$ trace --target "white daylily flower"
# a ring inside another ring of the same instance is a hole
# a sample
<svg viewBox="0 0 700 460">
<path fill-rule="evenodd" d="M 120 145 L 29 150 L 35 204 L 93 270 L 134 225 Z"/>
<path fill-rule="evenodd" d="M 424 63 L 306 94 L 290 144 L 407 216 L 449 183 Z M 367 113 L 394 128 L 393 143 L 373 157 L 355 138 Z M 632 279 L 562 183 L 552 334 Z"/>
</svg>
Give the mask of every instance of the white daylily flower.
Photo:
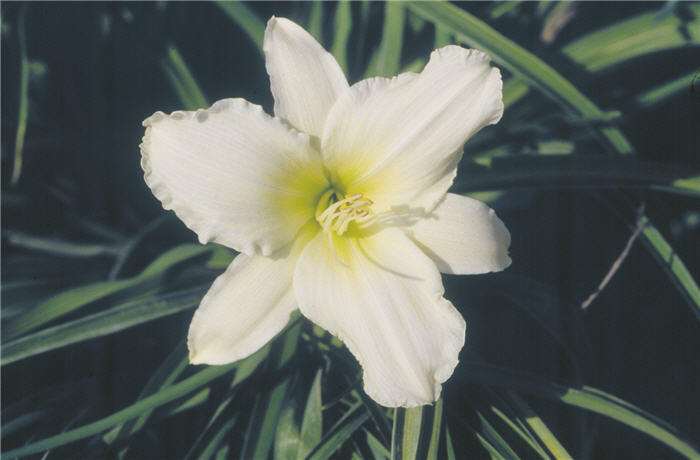
<svg viewBox="0 0 700 460">
<path fill-rule="evenodd" d="M 498 122 L 503 112 L 501 76 L 484 53 L 455 46 L 437 49 L 421 74 L 405 73 L 392 79 L 371 78 L 349 86 L 337 62 L 306 31 L 287 19 L 272 17 L 265 32 L 264 49 L 275 105 L 275 118 L 242 99 L 222 99 L 206 110 L 155 114 L 143 122 L 147 129 L 141 147 L 145 180 L 165 209 L 172 209 L 202 242 L 214 241 L 241 252 L 212 286 L 192 319 L 188 339 L 191 363 L 223 364 L 245 358 L 263 346 L 285 326 L 294 309 L 341 339 L 363 366 L 365 392 L 384 406 L 415 406 L 433 402 L 440 396 L 441 384 L 452 374 L 465 339 L 465 321 L 445 297 L 440 273 L 473 274 L 502 270 L 509 265 L 509 233 L 493 211 L 481 202 L 446 192 L 454 179 L 465 141 L 482 127 Z"/>
</svg>

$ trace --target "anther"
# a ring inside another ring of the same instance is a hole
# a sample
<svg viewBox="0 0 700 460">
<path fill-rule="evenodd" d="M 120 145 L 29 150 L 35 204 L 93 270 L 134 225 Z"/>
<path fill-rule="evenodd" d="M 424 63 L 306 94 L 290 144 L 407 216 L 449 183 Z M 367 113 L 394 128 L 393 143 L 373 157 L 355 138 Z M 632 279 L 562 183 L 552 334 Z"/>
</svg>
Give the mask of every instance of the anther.
<svg viewBox="0 0 700 460">
<path fill-rule="evenodd" d="M 317 211 L 317 219 L 324 231 L 334 230 L 340 236 L 346 232 L 351 222 L 356 221 L 363 220 L 372 213 L 369 208 L 373 203 L 373 201 L 365 198 L 362 193 L 346 194 L 343 199 L 336 201 L 329 205 L 320 213 L 323 204 L 319 202 L 319 208 Z M 331 195 L 324 195 L 325 203 L 329 203 Z"/>
</svg>

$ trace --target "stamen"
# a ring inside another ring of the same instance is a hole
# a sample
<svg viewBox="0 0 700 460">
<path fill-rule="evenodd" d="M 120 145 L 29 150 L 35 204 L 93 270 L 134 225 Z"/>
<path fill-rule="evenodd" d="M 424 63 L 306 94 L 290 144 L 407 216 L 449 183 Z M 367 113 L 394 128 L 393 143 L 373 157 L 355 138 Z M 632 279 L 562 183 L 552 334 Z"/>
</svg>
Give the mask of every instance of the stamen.
<svg viewBox="0 0 700 460">
<path fill-rule="evenodd" d="M 345 195 L 343 199 L 333 202 L 335 195 L 331 190 L 323 195 L 317 207 L 316 218 L 325 232 L 334 231 L 339 235 L 345 234 L 351 222 L 360 222 L 366 220 L 371 213 L 370 207 L 373 203 L 373 201 L 364 197 L 362 193 L 357 193 L 349 195 Z M 321 211 L 326 204 L 325 210 Z"/>
</svg>

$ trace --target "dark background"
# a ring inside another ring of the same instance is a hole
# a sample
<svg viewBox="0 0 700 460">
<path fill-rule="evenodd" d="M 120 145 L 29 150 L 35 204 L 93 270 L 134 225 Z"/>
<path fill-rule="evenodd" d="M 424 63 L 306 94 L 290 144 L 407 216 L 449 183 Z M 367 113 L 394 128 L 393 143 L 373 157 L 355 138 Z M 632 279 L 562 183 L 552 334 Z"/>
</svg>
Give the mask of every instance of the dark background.
<svg viewBox="0 0 700 460">
<path fill-rule="evenodd" d="M 226 97 L 242 97 L 264 106 L 271 114 L 272 99 L 261 53 L 250 40 L 214 3 L 9 3 L 2 3 L 2 230 L 87 243 L 99 243 L 107 232 L 126 239 L 161 218 L 124 266 L 119 276 L 134 274 L 156 255 L 179 243 L 197 241 L 171 213 L 165 213 L 143 182 L 138 145 L 143 132 L 140 122 L 156 110 L 172 111 L 183 107 L 162 69 L 168 45 L 176 44 L 210 102 Z M 695 442 L 699 441 L 700 329 L 691 306 L 638 241 L 614 279 L 585 313 L 579 305 L 596 287 L 630 237 L 629 223 L 639 202 L 694 275 L 700 272 L 697 199 L 641 189 L 617 190 L 543 188 L 508 192 L 491 203 L 512 232 L 512 266 L 505 273 L 473 277 L 446 277 L 446 294 L 460 309 L 470 326 L 462 361 L 478 356 L 485 361 L 547 376 L 556 381 L 580 381 L 612 393 L 668 421 Z M 604 109 L 618 109 L 626 113 L 620 125 L 642 158 L 697 171 L 700 164 L 700 104 L 690 89 L 649 110 L 641 110 L 632 104 L 632 95 L 694 69 L 700 60 L 697 46 L 644 56 L 591 77 L 558 51 L 560 46 L 583 34 L 636 13 L 663 7 L 655 3 L 583 3 L 573 20 L 550 46 L 541 42 L 531 15 L 535 5 L 525 5 L 518 14 L 493 23 L 500 31 L 552 65 Z M 2 369 L 2 406 L 7 407 L 29 395 L 65 385 L 51 400 L 52 415 L 4 442 L 3 450 L 59 431 L 76 418 L 79 425 L 132 403 L 149 375 L 186 333 L 191 310 L 163 320 L 12 364 Z M 106 278 L 113 261 L 108 257 L 64 258 L 21 247 L 2 238 L 3 308 L 28 308 L 40 299 L 70 287 Z M 670 458 L 676 455 L 658 442 L 609 419 L 592 415 L 585 420 L 594 435 L 581 438 L 581 413 L 554 403 L 528 398 L 570 452 L 594 458 Z M 21 180 L 15 188 L 9 185 L 17 122 L 19 75 L 18 15 L 24 9 L 27 54 L 45 70 L 30 81 L 30 108 Z M 146 430 L 132 456 L 178 458 L 189 448 L 197 431 L 190 427 L 207 419 L 201 407 L 184 418 L 169 419 Z M 570 356 L 528 315 L 501 296 L 502 286 L 523 279 L 525 292 L 535 292 L 564 326 L 579 358 L 577 376 Z M 558 124 L 559 109 L 534 91 L 504 116 L 490 137 L 508 136 L 534 112 L 560 138 L 577 128 Z M 446 401 L 460 401 L 446 409 L 449 418 L 487 403 L 461 367 L 445 386 Z M 371 49 L 380 41 L 383 5 L 372 4 L 365 49 L 350 48 L 350 82 L 361 79 Z M 261 19 L 276 15 L 304 21 L 309 10 L 305 4 L 256 3 L 249 5 Z M 432 47 L 432 28 L 409 34 L 403 52 L 409 56 L 427 56 Z M 72 445 L 57 451 L 55 457 L 68 458 L 82 451 L 102 456 L 98 447 Z M 453 429 L 452 437 L 463 452 L 485 456 L 467 436 L 457 436 Z M 513 135 L 525 150 L 537 141 L 538 131 Z M 602 154 L 599 142 L 583 139 L 583 154 Z M 488 4 L 470 3 L 461 7 L 485 18 Z M 325 31 L 331 33 L 333 4 L 328 4 Z M 494 142 L 487 134 L 474 140 L 475 146 Z M 203 280 L 216 273 L 198 274 Z"/>
</svg>

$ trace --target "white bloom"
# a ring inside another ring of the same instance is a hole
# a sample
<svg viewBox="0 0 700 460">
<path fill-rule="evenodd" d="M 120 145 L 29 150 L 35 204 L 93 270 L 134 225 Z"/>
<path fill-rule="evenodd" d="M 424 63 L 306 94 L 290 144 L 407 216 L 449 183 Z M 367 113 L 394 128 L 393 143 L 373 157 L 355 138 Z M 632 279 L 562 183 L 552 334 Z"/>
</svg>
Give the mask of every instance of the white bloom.
<svg viewBox="0 0 700 460">
<path fill-rule="evenodd" d="M 446 192 L 454 179 L 465 141 L 482 127 L 498 122 L 503 112 L 501 76 L 484 53 L 455 46 L 437 49 L 421 74 L 405 73 L 392 79 L 371 78 L 349 86 L 337 62 L 306 31 L 287 19 L 272 17 L 265 32 L 264 49 L 275 105 L 275 118 L 243 99 L 221 99 L 209 109 L 166 115 L 159 111 L 145 121 L 146 131 L 141 148 L 145 180 L 157 198 L 199 236 L 201 242 L 215 241 L 241 252 L 231 265 L 214 283 L 194 315 L 188 338 L 191 363 L 223 364 L 245 358 L 263 346 L 285 326 L 294 309 L 341 339 L 363 366 L 365 392 L 382 405 L 409 407 L 433 402 L 440 396 L 441 384 L 452 374 L 465 339 L 465 320 L 445 297 L 440 273 L 473 274 L 502 270 L 509 265 L 509 233 L 493 211 L 481 202 Z"/>
</svg>

